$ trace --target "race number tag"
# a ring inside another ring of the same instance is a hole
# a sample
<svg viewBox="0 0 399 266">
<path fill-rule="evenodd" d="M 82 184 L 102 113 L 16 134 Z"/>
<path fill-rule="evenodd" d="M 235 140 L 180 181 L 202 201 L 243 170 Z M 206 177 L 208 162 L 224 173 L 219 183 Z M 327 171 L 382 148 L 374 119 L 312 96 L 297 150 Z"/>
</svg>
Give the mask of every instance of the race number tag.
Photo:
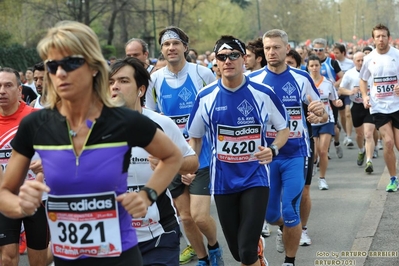
<svg viewBox="0 0 399 266">
<path fill-rule="evenodd" d="M 303 134 L 302 110 L 300 107 L 286 107 L 288 113 L 290 118 L 288 122 L 288 126 L 290 130 L 289 138 L 301 138 Z M 267 125 L 267 129 L 266 136 L 269 138 L 276 138 L 277 134 L 277 132 L 274 126 L 274 125 L 269 124 Z"/>
<path fill-rule="evenodd" d="M 299 107 L 287 107 L 287 112 L 289 115 L 290 119 L 288 122 L 290 131 L 289 138 L 301 138 L 303 134 L 303 130 L 302 113 L 302 109 Z"/>
<path fill-rule="evenodd" d="M 189 141 L 189 136 L 185 128 L 188 121 L 189 114 L 186 115 L 173 116 L 169 116 L 175 123 L 179 128 L 183 135 L 183 137 L 187 140 L 185 141 Z"/>
<path fill-rule="evenodd" d="M 356 103 L 363 103 L 362 95 L 360 90 L 359 86 L 354 86 L 352 90 L 354 90 L 356 92 L 353 96 L 355 104 Z M 368 90 L 368 96 L 369 94 L 369 88 Z"/>
<path fill-rule="evenodd" d="M 68 259 L 76 259 L 81 256 L 98 257 L 111 257 L 120 256 L 122 249 L 117 205 L 114 192 L 103 192 L 105 193 L 61 196 L 48 195 L 47 206 L 46 205 L 48 222 L 51 236 L 53 254 L 58 257 Z"/>
<path fill-rule="evenodd" d="M 239 163 L 257 160 L 254 155 L 258 148 L 261 144 L 261 125 L 250 125 L 237 127 L 218 125 L 217 130 L 217 158 L 221 161 L 231 163 Z"/>
<path fill-rule="evenodd" d="M 398 83 L 397 76 L 388 76 L 384 77 L 378 77 L 374 78 L 374 86 L 376 90 L 376 95 L 375 93 L 376 98 L 380 98 L 379 99 L 391 96 L 395 95 L 394 94 L 394 86 Z"/>
</svg>

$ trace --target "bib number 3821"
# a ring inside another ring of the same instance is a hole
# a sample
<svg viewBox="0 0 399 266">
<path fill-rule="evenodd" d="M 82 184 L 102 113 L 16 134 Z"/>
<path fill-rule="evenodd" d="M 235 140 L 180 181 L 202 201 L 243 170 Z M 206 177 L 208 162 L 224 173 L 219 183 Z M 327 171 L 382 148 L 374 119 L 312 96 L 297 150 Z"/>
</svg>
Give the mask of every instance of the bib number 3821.
<svg viewBox="0 0 399 266">
<path fill-rule="evenodd" d="M 108 257 L 119 256 L 122 250 L 117 205 L 114 192 L 107 192 L 105 193 L 79 195 L 59 196 L 49 195 L 47 202 L 47 213 L 49 226 L 52 238 L 53 252 L 55 256 L 70 259 L 75 259 L 82 256 L 99 257 Z"/>
</svg>

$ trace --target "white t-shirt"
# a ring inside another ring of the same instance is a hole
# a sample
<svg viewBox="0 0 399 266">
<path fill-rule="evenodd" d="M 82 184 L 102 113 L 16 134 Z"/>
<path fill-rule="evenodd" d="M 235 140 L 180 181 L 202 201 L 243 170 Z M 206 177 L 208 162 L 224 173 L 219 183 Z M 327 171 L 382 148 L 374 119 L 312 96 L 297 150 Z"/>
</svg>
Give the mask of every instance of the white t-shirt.
<svg viewBox="0 0 399 266">
<path fill-rule="evenodd" d="M 338 63 L 342 71 L 345 72 L 354 67 L 354 65 L 353 61 L 345 57 L 343 61 L 341 61 L 337 60 Z"/>
<path fill-rule="evenodd" d="M 389 51 L 384 54 L 379 54 L 376 49 L 364 58 L 364 62 L 360 72 L 360 78 L 365 81 L 371 78 L 372 80 L 372 86 L 370 89 L 370 113 L 373 114 L 377 113 L 390 114 L 399 110 L 399 97 L 394 94 L 394 86 L 398 84 L 399 72 L 399 52 L 397 49 L 390 47 Z"/>
<path fill-rule="evenodd" d="M 216 79 L 211 70 L 206 67 L 196 64 L 186 62 L 183 68 L 176 74 L 168 70 L 168 65 L 151 74 L 151 80 L 146 93 L 146 107 L 151 110 L 163 113 L 166 116 L 170 117 L 179 127 L 186 140 L 189 141 L 189 136 L 186 129 L 186 124 L 191 111 L 194 106 L 195 99 L 199 91 L 208 84 L 212 83 Z M 209 142 L 206 137 L 204 137 L 201 152 L 199 156 L 200 164 L 200 169 L 209 166 L 210 157 Z"/>
<path fill-rule="evenodd" d="M 161 218 L 174 213 L 177 222 L 176 210 L 174 209 L 172 197 L 168 189 L 167 188 L 164 195 L 160 195 L 157 201 L 149 207 L 146 215 L 144 218 L 132 219 L 132 224 L 136 230 L 138 241 L 143 242 L 157 237 L 165 232 L 161 222 Z M 149 154 L 142 148 L 134 147 L 132 151 L 129 168 L 128 169 L 128 191 L 138 191 L 140 187 L 146 184 L 153 172 L 150 166 L 148 158 Z M 148 117 L 155 122 L 172 141 L 178 146 L 184 157 L 188 156 L 195 155 L 195 152 L 185 140 L 178 127 L 169 117 L 162 115 L 150 110 L 143 108 L 142 114 Z"/>
<path fill-rule="evenodd" d="M 360 81 L 359 75 L 359 71 L 354 67 L 345 73 L 341 82 L 340 87 L 353 91 L 353 90 L 357 90 L 358 91 L 356 94 L 352 95 L 349 96 L 352 102 L 355 103 L 359 104 L 363 104 L 363 100 L 359 85 Z M 370 82 L 368 82 L 368 96 L 370 93 Z"/>
</svg>

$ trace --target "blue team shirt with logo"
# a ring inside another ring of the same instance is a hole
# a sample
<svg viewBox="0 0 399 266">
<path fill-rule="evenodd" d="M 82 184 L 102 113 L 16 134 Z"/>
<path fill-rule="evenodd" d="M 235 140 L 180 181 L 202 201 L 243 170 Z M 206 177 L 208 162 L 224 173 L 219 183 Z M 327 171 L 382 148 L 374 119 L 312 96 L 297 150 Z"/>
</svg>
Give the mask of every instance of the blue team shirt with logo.
<svg viewBox="0 0 399 266">
<path fill-rule="evenodd" d="M 209 85 L 199 92 L 188 122 L 188 130 L 191 137 L 200 138 L 209 133 L 212 157 L 210 166 L 211 182 L 211 193 L 218 194 L 226 194 L 239 192 L 252 187 L 269 186 L 269 166 L 260 164 L 253 154 L 259 151 L 259 146 L 267 146 L 266 139 L 266 129 L 268 124 L 272 124 L 278 131 L 287 127 L 287 116 L 284 106 L 274 92 L 265 85 L 253 82 L 245 76 L 245 82 L 238 90 L 232 91 L 225 88 L 220 80 Z"/>
<path fill-rule="evenodd" d="M 319 93 L 308 73 L 304 71 L 287 66 L 287 68 L 284 72 L 277 74 L 271 71 L 265 67 L 248 75 L 251 80 L 261 83 L 269 85 L 274 91 L 284 104 L 287 110 L 289 117 L 289 122 L 290 134 L 287 143 L 279 150 L 279 154 L 275 159 L 299 157 L 310 157 L 310 146 L 308 129 L 306 123 L 306 115 L 303 109 L 302 103 L 308 104 L 307 95 L 311 96 L 312 100 L 320 101 Z M 276 133 L 275 129 L 269 126 L 267 133 L 267 142 L 269 145 L 274 141 Z"/>
</svg>

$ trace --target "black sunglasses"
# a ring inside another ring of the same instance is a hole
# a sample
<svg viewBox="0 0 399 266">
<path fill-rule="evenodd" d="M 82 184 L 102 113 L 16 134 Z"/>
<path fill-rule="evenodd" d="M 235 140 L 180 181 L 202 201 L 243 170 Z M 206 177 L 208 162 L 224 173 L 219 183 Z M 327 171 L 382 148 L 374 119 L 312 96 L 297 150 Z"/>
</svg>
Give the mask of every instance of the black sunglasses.
<svg viewBox="0 0 399 266">
<path fill-rule="evenodd" d="M 242 54 L 238 52 L 233 52 L 229 54 L 218 54 L 217 53 L 216 58 L 221 61 L 226 61 L 228 57 L 231 61 L 237 60 Z"/>
<path fill-rule="evenodd" d="M 85 60 L 83 56 L 77 55 L 74 55 L 63 58 L 62 60 L 47 60 L 46 63 L 47 68 L 48 72 L 52 74 L 56 74 L 57 70 L 60 65 L 64 71 L 69 72 L 73 71 L 77 69 L 82 66 L 85 62 Z"/>
</svg>

